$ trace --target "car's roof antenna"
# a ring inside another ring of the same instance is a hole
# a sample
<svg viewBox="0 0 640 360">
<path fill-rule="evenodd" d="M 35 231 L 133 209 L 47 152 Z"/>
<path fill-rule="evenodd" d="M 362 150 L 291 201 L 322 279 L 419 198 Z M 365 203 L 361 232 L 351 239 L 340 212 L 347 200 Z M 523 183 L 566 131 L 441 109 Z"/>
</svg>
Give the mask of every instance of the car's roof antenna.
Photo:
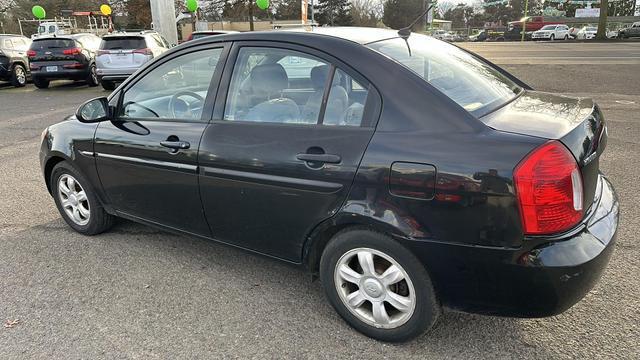
<svg viewBox="0 0 640 360">
<path fill-rule="evenodd" d="M 432 4 L 424 11 L 409 25 L 405 27 L 398 30 L 398 35 L 405 40 L 408 39 L 412 32 L 412 29 L 418 21 L 427 15 L 429 11 L 433 8 L 434 4 Z"/>
</svg>

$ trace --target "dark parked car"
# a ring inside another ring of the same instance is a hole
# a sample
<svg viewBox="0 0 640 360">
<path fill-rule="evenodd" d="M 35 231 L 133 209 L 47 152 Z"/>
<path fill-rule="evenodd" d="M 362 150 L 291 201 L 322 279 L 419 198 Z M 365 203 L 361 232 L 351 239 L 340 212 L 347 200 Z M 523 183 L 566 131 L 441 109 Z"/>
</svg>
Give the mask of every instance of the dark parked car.
<svg viewBox="0 0 640 360">
<path fill-rule="evenodd" d="M 35 86 L 39 88 L 47 88 L 51 80 L 65 79 L 86 81 L 89 86 L 98 86 L 95 58 L 101 39 L 93 34 L 77 34 L 72 35 L 45 37 L 34 39 L 27 53 L 30 61 L 32 80 Z"/>
<path fill-rule="evenodd" d="M 625 38 L 640 37 L 640 22 L 635 22 L 630 26 L 626 28 L 624 28 L 618 31 L 618 37 L 623 39 Z"/>
<path fill-rule="evenodd" d="M 82 234 L 92 235 L 108 230 L 117 216 L 169 230 L 236 246 L 301 266 L 319 276 L 329 302 L 350 325 L 369 336 L 386 341 L 402 341 L 418 335 L 436 323 L 442 307 L 471 312 L 520 317 L 541 317 L 561 313 L 581 299 L 596 284 L 612 253 L 618 221 L 618 202 L 611 184 L 599 171 L 599 160 L 607 141 L 606 122 L 594 101 L 535 91 L 497 66 L 452 45 L 416 33 L 403 39 L 389 29 L 317 28 L 310 32 L 258 32 L 208 37 L 174 48 L 147 64 L 106 98 L 98 98 L 81 105 L 75 116 L 44 130 L 40 158 L 46 185 L 67 224 Z"/>
<path fill-rule="evenodd" d="M 26 53 L 31 43 L 30 39 L 20 35 L 0 34 L 0 80 L 5 81 L 10 81 L 13 86 L 17 87 L 21 87 L 26 85 L 29 75 L 29 62 Z"/>
</svg>

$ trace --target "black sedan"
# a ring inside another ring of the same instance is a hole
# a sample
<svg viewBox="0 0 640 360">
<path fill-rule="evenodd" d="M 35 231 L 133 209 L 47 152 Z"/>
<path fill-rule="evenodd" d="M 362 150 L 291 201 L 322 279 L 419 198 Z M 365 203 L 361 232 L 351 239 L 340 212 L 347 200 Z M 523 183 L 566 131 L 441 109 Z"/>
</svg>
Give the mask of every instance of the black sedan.
<svg viewBox="0 0 640 360">
<path fill-rule="evenodd" d="M 73 116 L 44 130 L 40 158 L 46 184 L 64 220 L 75 230 L 88 236 L 104 232 L 120 217 L 187 235 L 218 241 L 298 265 L 319 276 L 330 303 L 351 326 L 372 337 L 386 341 L 405 341 L 432 327 L 443 308 L 504 316 L 541 317 L 561 313 L 580 300 L 596 284 L 612 253 L 618 221 L 618 202 L 611 184 L 599 171 L 599 158 L 606 146 L 607 132 L 604 118 L 595 102 L 535 91 L 502 69 L 473 54 L 427 36 L 378 29 L 322 28 L 309 31 L 256 32 L 208 37 L 178 46 L 145 66 L 108 96 L 84 103 Z"/>
</svg>

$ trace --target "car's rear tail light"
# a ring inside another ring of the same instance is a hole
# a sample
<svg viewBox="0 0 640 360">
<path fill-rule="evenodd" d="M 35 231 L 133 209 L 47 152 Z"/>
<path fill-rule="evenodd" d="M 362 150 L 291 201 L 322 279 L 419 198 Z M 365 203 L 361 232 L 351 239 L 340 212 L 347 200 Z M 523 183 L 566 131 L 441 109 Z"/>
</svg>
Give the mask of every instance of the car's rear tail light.
<svg viewBox="0 0 640 360">
<path fill-rule="evenodd" d="M 549 141 L 535 150 L 524 158 L 516 168 L 514 172 L 514 180 L 524 233 L 530 235 L 540 235 L 558 233 L 574 227 L 583 217 L 583 190 L 582 177 L 576 161 L 567 148 L 558 141 Z"/>
<path fill-rule="evenodd" d="M 73 63 L 69 64 L 64 64 L 63 66 L 64 68 L 75 69 L 82 68 L 85 66 L 81 63 Z"/>
<path fill-rule="evenodd" d="M 31 58 L 31 57 L 35 57 L 36 55 L 36 51 L 32 50 L 28 50 L 27 52 L 27 56 Z"/>
<path fill-rule="evenodd" d="M 76 55 L 81 53 L 81 49 L 79 48 L 70 48 L 72 49 L 67 49 L 63 50 L 63 54 L 66 55 Z"/>
<path fill-rule="evenodd" d="M 133 53 L 141 54 L 146 55 L 153 55 L 153 53 L 151 49 L 147 48 L 141 48 L 143 49 L 139 49 L 133 50 Z"/>
</svg>

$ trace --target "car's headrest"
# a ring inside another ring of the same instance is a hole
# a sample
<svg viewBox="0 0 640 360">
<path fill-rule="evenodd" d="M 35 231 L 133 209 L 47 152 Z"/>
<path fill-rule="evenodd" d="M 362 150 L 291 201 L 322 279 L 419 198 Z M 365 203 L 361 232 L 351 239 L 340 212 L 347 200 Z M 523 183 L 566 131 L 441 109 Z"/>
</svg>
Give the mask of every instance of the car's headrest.
<svg viewBox="0 0 640 360">
<path fill-rule="evenodd" d="M 284 68 L 279 64 L 275 63 L 273 64 L 264 64 L 255 66 L 252 70 L 250 76 L 251 81 L 250 83 L 254 92 L 258 92 L 270 94 L 276 93 L 288 88 L 288 77 Z"/>
<path fill-rule="evenodd" d="M 312 69 L 310 74 L 313 87 L 317 89 L 321 89 L 325 87 L 327 77 L 330 69 L 330 65 L 320 65 L 313 68 Z M 339 85 L 341 80 L 340 74 L 337 70 L 335 74 L 334 73 L 333 85 Z"/>
</svg>

